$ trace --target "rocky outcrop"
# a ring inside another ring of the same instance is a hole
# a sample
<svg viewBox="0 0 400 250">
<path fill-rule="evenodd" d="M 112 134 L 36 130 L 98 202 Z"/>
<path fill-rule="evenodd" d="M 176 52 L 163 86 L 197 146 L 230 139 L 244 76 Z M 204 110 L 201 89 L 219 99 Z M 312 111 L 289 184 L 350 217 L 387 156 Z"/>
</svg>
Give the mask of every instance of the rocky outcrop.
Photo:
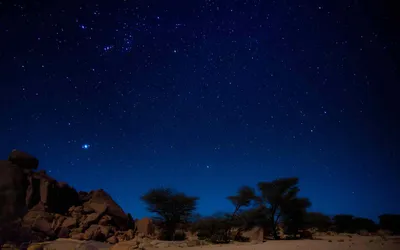
<svg viewBox="0 0 400 250">
<path fill-rule="evenodd" d="M 13 149 L 8 158 L 8 161 L 24 169 L 31 170 L 37 169 L 38 167 L 39 162 L 38 159 L 32 156 L 27 153 Z"/>
<path fill-rule="evenodd" d="M 88 192 L 78 192 L 66 183 L 59 182 L 49 176 L 43 171 L 36 171 L 39 161 L 34 157 L 24 152 L 13 150 L 6 161 L 0 161 L 0 246 L 5 240 L 18 241 L 41 241 L 59 238 L 68 238 L 115 242 L 132 239 L 135 233 L 128 229 L 134 225 L 133 219 L 127 215 L 108 193 L 101 189 Z"/>
<path fill-rule="evenodd" d="M 24 169 L 20 168 L 16 165 L 9 161 L 0 161 L 0 222 L 1 224 L 5 223 L 5 220 L 13 220 L 22 216 L 27 210 L 25 198 L 26 198 L 26 191 L 29 185 L 28 181 L 24 172 Z"/>
</svg>

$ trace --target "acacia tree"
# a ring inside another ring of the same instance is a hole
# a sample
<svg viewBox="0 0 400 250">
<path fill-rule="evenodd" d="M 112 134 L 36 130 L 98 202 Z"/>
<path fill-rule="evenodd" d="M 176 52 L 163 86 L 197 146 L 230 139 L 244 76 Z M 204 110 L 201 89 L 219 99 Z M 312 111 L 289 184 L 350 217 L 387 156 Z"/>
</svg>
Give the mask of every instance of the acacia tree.
<svg viewBox="0 0 400 250">
<path fill-rule="evenodd" d="M 238 237 L 244 228 L 239 225 L 244 224 L 244 218 L 238 218 L 241 217 L 239 213 L 242 208 L 244 207 L 248 207 L 255 199 L 255 193 L 254 189 L 247 186 L 242 186 L 244 187 L 239 188 L 235 196 L 228 196 L 227 199 L 230 200 L 235 207 L 230 219 L 231 224 L 234 225 L 238 226 L 238 231 L 235 237 L 235 239 Z M 226 229 L 226 235 L 229 235 L 230 233 L 231 228 Z"/>
<path fill-rule="evenodd" d="M 185 195 L 184 193 L 176 192 L 169 188 L 159 188 L 157 189 L 153 189 L 149 191 L 144 195 L 140 199 L 147 204 L 147 209 L 151 212 L 157 214 L 157 216 L 153 217 L 162 231 L 163 235 L 166 240 L 175 240 L 175 233 L 179 226 L 188 224 L 192 214 L 196 207 L 198 199 L 197 197 L 190 197 Z"/>
<path fill-rule="evenodd" d="M 285 210 L 288 206 L 285 206 L 296 199 L 299 191 L 298 184 L 298 178 L 293 177 L 291 178 L 282 178 L 269 182 L 262 182 L 258 183 L 258 187 L 261 193 L 260 197 L 257 199 L 261 206 L 268 211 L 269 221 L 272 232 L 275 239 L 279 239 L 277 231 L 277 227 L 282 215 L 284 214 Z"/>
<path fill-rule="evenodd" d="M 228 196 L 227 199 L 230 200 L 235 207 L 234 211 L 231 216 L 232 218 L 236 216 L 240 209 L 244 207 L 248 207 L 254 199 L 255 197 L 255 190 L 247 186 L 242 186 L 244 187 L 239 188 L 235 196 Z"/>
</svg>

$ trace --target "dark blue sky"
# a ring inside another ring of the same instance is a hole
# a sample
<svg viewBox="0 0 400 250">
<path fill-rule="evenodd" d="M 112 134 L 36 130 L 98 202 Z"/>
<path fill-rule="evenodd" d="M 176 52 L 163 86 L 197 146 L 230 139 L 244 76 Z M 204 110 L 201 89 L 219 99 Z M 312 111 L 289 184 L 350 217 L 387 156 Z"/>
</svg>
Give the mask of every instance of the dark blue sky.
<svg viewBox="0 0 400 250">
<path fill-rule="evenodd" d="M 398 82 L 398 33 L 390 29 L 390 17 L 384 8 L 352 1 L 248 1 L 158 1 L 25 1 L 0 2 L 0 95 L 0 150 L 4 159 L 14 147 L 26 151 L 39 158 L 41 168 L 57 179 L 68 182 L 79 190 L 106 189 L 124 209 L 135 217 L 148 215 L 138 197 L 151 188 L 166 186 L 200 197 L 199 212 L 203 214 L 233 210 L 225 197 L 232 194 L 243 184 L 256 186 L 257 182 L 295 176 L 300 178 L 301 195 L 309 197 L 313 203 L 312 210 L 329 214 L 346 213 L 373 218 L 384 212 L 400 212 L 400 201 L 391 199 L 399 192 L 399 141 Z"/>
</svg>

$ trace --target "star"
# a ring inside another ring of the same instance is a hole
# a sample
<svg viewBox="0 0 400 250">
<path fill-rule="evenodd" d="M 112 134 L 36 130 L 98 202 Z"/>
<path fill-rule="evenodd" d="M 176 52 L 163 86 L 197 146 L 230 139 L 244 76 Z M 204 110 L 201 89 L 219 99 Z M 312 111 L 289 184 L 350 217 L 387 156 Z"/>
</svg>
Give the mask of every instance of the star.
<svg viewBox="0 0 400 250">
<path fill-rule="evenodd" d="M 84 144 L 81 146 L 83 147 L 81 148 L 86 150 L 90 148 L 90 145 L 88 144 Z"/>
</svg>

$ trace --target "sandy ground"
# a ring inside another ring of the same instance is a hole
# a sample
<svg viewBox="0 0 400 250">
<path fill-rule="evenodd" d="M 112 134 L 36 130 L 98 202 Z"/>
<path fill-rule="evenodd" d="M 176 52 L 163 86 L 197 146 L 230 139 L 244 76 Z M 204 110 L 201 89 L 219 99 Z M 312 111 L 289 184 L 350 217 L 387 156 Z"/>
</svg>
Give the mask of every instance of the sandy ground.
<svg viewBox="0 0 400 250">
<path fill-rule="evenodd" d="M 189 247 L 185 248 L 173 247 L 163 248 L 169 250 L 180 250 L 184 249 L 189 250 L 266 250 L 344 250 L 348 249 L 357 250 L 400 250 L 400 237 L 388 237 L 386 241 L 377 236 L 360 236 L 356 235 L 348 236 L 338 235 L 340 236 L 322 236 L 314 240 L 279 240 L 281 241 L 270 240 L 266 242 L 257 244 L 247 243 L 235 243 L 223 245 L 211 245 L 196 247 Z M 51 243 L 45 247 L 45 249 L 58 250 L 71 250 L 75 249 L 84 250 L 108 250 L 111 246 L 108 244 L 98 242 L 67 240 L 60 239 Z M 117 249 L 121 250 L 128 250 L 133 249 L 128 245 Z M 147 250 L 153 250 L 161 248 L 146 249 Z M 89 248 L 88 245 L 92 245 Z"/>
<path fill-rule="evenodd" d="M 318 240 L 287 240 L 275 241 L 273 240 L 265 242 L 261 244 L 250 244 L 252 243 L 242 244 L 215 245 L 185 248 L 167 248 L 170 250 L 186 249 L 197 250 L 204 250 L 208 249 L 213 250 L 213 249 L 217 250 L 343 250 L 347 249 L 360 250 L 400 250 L 400 237 L 390 237 L 384 242 L 380 237 L 360 236 L 355 235 L 351 238 L 348 236 L 330 236 L 318 237 Z"/>
</svg>

